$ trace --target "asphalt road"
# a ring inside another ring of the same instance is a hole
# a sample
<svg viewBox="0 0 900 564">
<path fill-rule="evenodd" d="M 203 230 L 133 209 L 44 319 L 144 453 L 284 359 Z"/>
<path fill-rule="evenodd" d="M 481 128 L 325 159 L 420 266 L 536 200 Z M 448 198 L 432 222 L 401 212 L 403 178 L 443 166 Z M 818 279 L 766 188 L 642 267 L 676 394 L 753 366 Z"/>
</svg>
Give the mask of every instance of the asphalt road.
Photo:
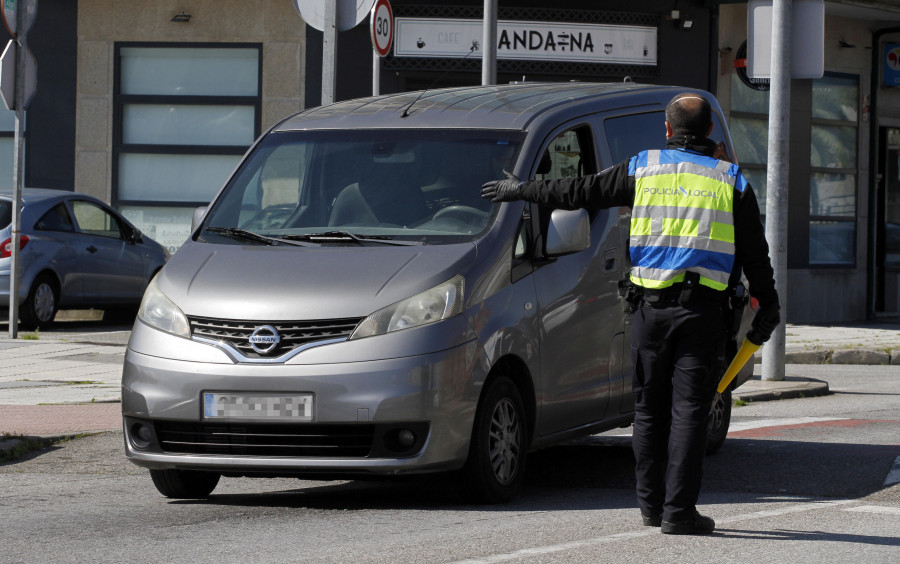
<svg viewBox="0 0 900 564">
<path fill-rule="evenodd" d="M 734 408 L 733 434 L 720 453 L 707 459 L 701 510 L 717 519 L 717 533 L 708 537 L 672 537 L 641 525 L 633 494 L 632 459 L 627 436 L 610 433 L 536 453 L 531 457 L 526 488 L 512 504 L 497 506 L 470 506 L 445 476 L 429 476 L 396 482 L 313 482 L 290 479 L 224 478 L 208 501 L 170 501 L 158 495 L 146 472 L 123 459 L 121 433 L 107 433 L 73 440 L 0 467 L 0 562 L 187 562 L 600 562 L 897 562 L 900 551 L 900 483 L 900 444 L 900 366 L 871 367 L 829 366 L 823 367 L 834 396 L 767 402 Z"/>
</svg>

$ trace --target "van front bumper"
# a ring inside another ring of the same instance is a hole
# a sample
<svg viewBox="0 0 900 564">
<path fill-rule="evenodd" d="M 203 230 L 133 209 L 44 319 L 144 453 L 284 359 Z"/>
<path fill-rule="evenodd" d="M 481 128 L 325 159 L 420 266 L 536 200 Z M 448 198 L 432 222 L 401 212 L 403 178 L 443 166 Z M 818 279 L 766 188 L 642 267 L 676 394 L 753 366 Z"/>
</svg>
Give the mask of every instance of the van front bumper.
<svg viewBox="0 0 900 564">
<path fill-rule="evenodd" d="M 475 340 L 432 354 L 370 361 L 275 365 L 193 362 L 138 353 L 129 346 L 123 368 L 122 399 L 126 456 L 137 465 L 154 469 L 212 470 L 223 474 L 314 475 L 393 474 L 449 470 L 461 467 L 466 459 L 476 407 L 487 366 L 482 347 Z M 203 418 L 203 395 L 207 392 L 230 394 L 313 395 L 312 420 L 304 422 Z M 408 431 L 416 438 L 411 444 L 398 440 L 403 431 Z M 338 360 L 342 344 L 330 346 Z"/>
</svg>

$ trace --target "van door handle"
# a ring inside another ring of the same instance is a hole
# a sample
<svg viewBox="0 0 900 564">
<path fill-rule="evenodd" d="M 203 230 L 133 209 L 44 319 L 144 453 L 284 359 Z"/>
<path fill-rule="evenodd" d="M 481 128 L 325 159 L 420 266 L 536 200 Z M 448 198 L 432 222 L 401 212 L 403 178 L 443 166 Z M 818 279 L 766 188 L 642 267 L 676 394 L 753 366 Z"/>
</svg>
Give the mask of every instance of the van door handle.
<svg viewBox="0 0 900 564">
<path fill-rule="evenodd" d="M 609 258 L 605 259 L 603 268 L 605 272 L 608 272 L 614 270 L 616 266 L 617 261 L 615 257 L 611 258 Z"/>
<path fill-rule="evenodd" d="M 91 253 L 94 253 L 98 251 L 98 250 L 95 246 L 91 245 L 86 249 L 86 250 Z"/>
</svg>

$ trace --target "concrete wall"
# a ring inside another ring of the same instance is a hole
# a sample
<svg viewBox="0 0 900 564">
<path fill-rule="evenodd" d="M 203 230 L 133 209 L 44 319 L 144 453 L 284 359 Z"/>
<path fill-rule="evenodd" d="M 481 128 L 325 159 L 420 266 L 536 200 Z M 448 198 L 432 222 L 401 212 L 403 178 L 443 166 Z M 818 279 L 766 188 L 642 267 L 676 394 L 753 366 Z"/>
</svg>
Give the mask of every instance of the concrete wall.
<svg viewBox="0 0 900 564">
<path fill-rule="evenodd" d="M 283 0 L 160 0 L 78 0 L 77 107 L 75 153 L 75 190 L 111 201 L 111 189 L 114 71 L 114 44 L 119 41 L 168 42 L 178 43 L 195 42 L 262 43 L 262 131 L 283 118 L 303 108 L 305 75 L 304 65 L 306 26 L 290 1 Z M 192 15 L 189 23 L 170 22 L 174 15 L 183 11 Z"/>
</svg>

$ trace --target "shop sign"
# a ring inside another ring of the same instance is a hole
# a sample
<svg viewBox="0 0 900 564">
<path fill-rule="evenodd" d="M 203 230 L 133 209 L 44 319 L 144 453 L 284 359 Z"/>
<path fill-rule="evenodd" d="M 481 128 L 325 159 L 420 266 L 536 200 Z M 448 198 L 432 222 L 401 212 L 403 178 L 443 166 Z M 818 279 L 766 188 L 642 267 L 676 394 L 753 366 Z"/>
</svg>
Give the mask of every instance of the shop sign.
<svg viewBox="0 0 900 564">
<path fill-rule="evenodd" d="M 657 29 L 652 27 L 500 20 L 497 27 L 497 59 L 603 63 L 610 64 L 657 65 Z M 481 20 L 463 19 L 395 18 L 394 56 L 402 57 L 462 58 L 467 56 L 480 57 L 483 26 Z M 477 50 L 472 52 L 473 44 Z"/>
<path fill-rule="evenodd" d="M 888 43 L 884 45 L 883 60 L 883 85 L 893 87 L 900 86 L 900 44 L 896 43 Z"/>
</svg>

